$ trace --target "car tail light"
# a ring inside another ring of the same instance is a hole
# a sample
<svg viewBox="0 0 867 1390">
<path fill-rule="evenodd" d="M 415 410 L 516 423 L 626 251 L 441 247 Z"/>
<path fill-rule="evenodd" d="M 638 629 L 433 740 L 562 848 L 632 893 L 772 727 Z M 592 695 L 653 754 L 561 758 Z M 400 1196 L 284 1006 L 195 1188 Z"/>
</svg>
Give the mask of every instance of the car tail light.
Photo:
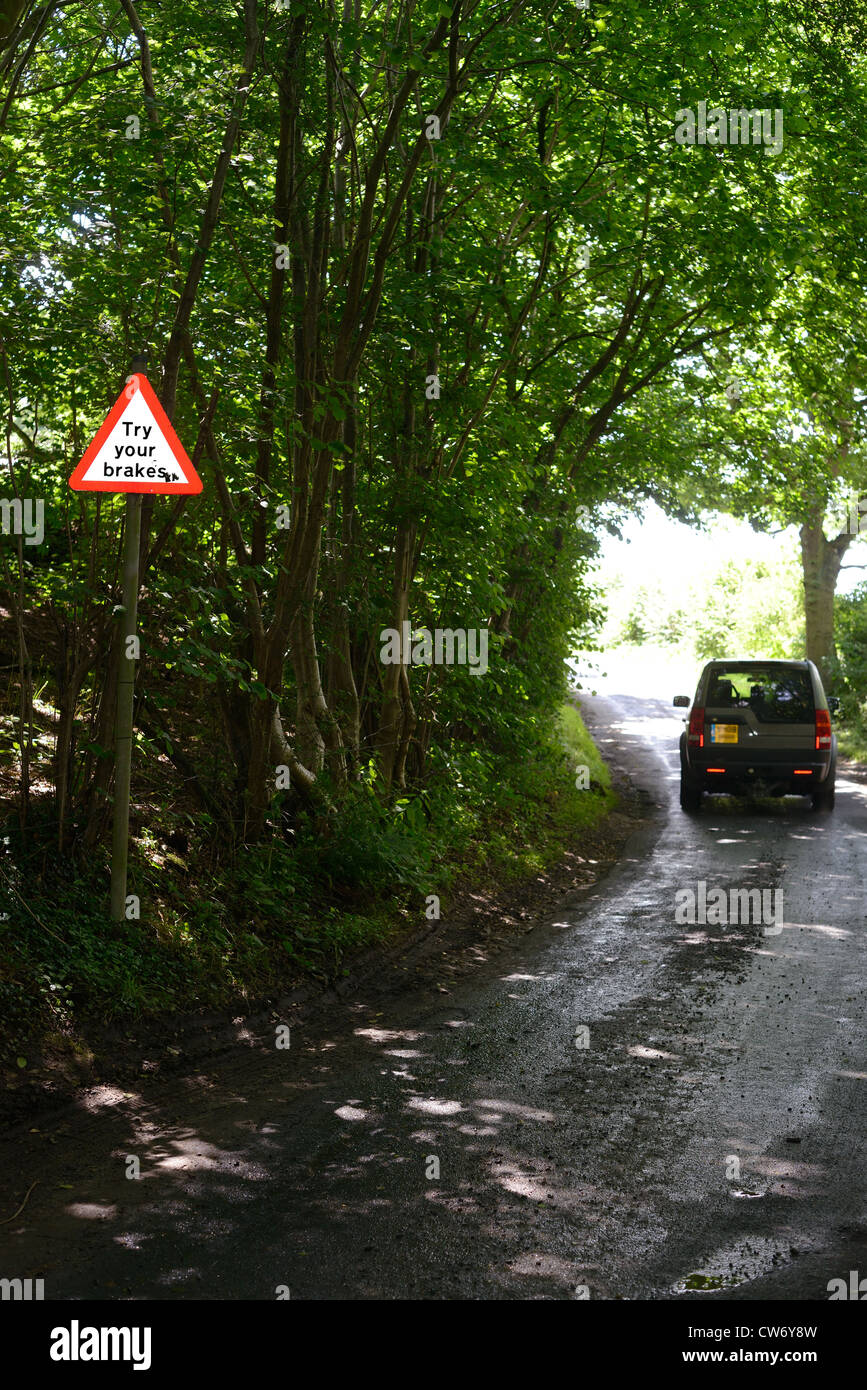
<svg viewBox="0 0 867 1390">
<path fill-rule="evenodd" d="M 715 773 L 724 774 L 725 770 L 724 768 L 709 767 L 705 768 L 707 773 Z"/>
<path fill-rule="evenodd" d="M 798 769 L 793 769 L 794 775 L 812 775 L 812 769 Z"/>
<path fill-rule="evenodd" d="M 829 749 L 831 745 L 831 724 L 829 711 L 825 709 L 815 709 L 815 723 L 816 749 Z"/>
<path fill-rule="evenodd" d="M 688 744 L 700 747 L 703 747 L 704 739 L 704 721 L 705 711 L 703 707 L 694 707 L 690 715 L 688 729 Z"/>
</svg>

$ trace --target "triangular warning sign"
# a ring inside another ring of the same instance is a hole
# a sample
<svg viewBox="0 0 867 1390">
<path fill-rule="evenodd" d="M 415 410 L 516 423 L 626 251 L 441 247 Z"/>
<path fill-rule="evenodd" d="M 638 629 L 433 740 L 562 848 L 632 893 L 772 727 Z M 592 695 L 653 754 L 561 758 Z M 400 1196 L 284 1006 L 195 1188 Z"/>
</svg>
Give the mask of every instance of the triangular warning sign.
<svg viewBox="0 0 867 1390">
<path fill-rule="evenodd" d="M 69 484 L 74 490 L 171 494 L 196 494 L 202 491 L 202 483 L 146 377 L 138 374 L 131 376 L 100 429 L 69 479 Z"/>
</svg>

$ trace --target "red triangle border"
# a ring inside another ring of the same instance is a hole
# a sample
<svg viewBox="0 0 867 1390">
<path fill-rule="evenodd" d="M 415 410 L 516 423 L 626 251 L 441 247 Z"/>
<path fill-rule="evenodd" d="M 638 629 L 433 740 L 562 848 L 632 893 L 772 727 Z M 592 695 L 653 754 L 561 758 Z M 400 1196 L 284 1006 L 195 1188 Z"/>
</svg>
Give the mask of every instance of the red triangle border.
<svg viewBox="0 0 867 1390">
<path fill-rule="evenodd" d="M 148 380 L 143 374 L 134 374 L 130 378 L 68 481 L 71 488 L 80 491 L 123 493 L 188 495 L 202 493 L 203 484 Z M 97 482 L 84 482 L 83 477 L 122 415 L 129 401 L 128 388 L 132 381 L 136 382 L 155 419 L 156 423 L 178 464 L 190 480 L 186 483 L 177 483 L 110 480 Z"/>
</svg>

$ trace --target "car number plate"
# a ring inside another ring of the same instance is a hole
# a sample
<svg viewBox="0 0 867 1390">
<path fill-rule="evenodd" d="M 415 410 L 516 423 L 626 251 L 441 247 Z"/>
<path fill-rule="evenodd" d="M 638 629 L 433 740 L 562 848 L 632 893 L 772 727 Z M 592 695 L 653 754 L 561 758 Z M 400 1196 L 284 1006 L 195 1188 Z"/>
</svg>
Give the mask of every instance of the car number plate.
<svg viewBox="0 0 867 1390">
<path fill-rule="evenodd" d="M 738 740 L 738 724 L 729 724 L 711 723 L 711 743 L 737 744 Z"/>
</svg>

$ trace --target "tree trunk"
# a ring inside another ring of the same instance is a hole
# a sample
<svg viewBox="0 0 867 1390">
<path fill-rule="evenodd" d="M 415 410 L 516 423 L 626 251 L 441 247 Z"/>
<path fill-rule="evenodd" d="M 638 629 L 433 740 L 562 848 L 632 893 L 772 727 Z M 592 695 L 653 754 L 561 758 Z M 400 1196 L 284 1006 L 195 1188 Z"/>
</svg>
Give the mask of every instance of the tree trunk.
<svg viewBox="0 0 867 1390">
<path fill-rule="evenodd" d="M 375 743 L 378 760 L 387 788 L 395 782 L 402 787 L 403 763 L 398 761 L 404 724 L 404 709 L 401 693 L 402 689 L 408 690 L 408 682 L 404 687 L 405 665 L 402 661 L 383 666 L 383 690 L 381 708 Z M 403 648 L 403 623 L 409 620 L 409 596 L 412 579 L 412 565 L 416 533 L 415 523 L 401 518 L 396 531 L 393 569 L 391 625 L 399 635 L 401 658 L 405 655 Z"/>
<path fill-rule="evenodd" d="M 818 668 L 823 684 L 827 690 L 835 672 L 837 657 L 834 639 L 834 602 L 837 579 L 843 558 L 852 538 L 846 531 L 829 541 L 824 534 L 822 509 L 814 506 L 807 521 L 802 525 L 800 533 L 803 571 L 806 638 L 806 655 Z"/>
<path fill-rule="evenodd" d="M 58 714 L 55 759 L 55 783 L 57 818 L 58 852 L 62 854 L 65 848 L 65 829 L 73 761 L 75 730 L 75 716 L 82 680 L 86 672 L 80 663 L 75 663 L 70 671 L 68 663 L 64 662 L 64 666 L 58 673 Z"/>
<path fill-rule="evenodd" d="M 92 849 L 100 840 L 107 826 L 110 807 L 109 792 L 114 770 L 114 760 L 111 754 L 114 744 L 117 691 L 117 673 L 121 641 L 119 625 L 115 622 L 110 641 L 104 651 L 106 666 L 95 723 L 95 731 L 91 728 L 91 741 L 97 743 L 102 751 L 98 754 L 89 754 L 85 762 L 84 795 L 85 824 L 83 842 L 86 849 Z"/>
<path fill-rule="evenodd" d="M 348 774 L 353 775 L 358 768 L 360 755 L 360 703 L 352 663 L 352 637 L 350 627 L 350 595 L 355 567 L 357 542 L 355 505 L 357 425 L 357 386 L 354 382 L 348 393 L 348 409 L 343 431 L 344 465 L 339 474 L 335 474 L 332 493 L 332 544 L 334 556 L 331 569 L 334 581 L 329 593 L 330 641 L 326 667 L 327 704 L 337 722 L 346 756 Z"/>
</svg>

